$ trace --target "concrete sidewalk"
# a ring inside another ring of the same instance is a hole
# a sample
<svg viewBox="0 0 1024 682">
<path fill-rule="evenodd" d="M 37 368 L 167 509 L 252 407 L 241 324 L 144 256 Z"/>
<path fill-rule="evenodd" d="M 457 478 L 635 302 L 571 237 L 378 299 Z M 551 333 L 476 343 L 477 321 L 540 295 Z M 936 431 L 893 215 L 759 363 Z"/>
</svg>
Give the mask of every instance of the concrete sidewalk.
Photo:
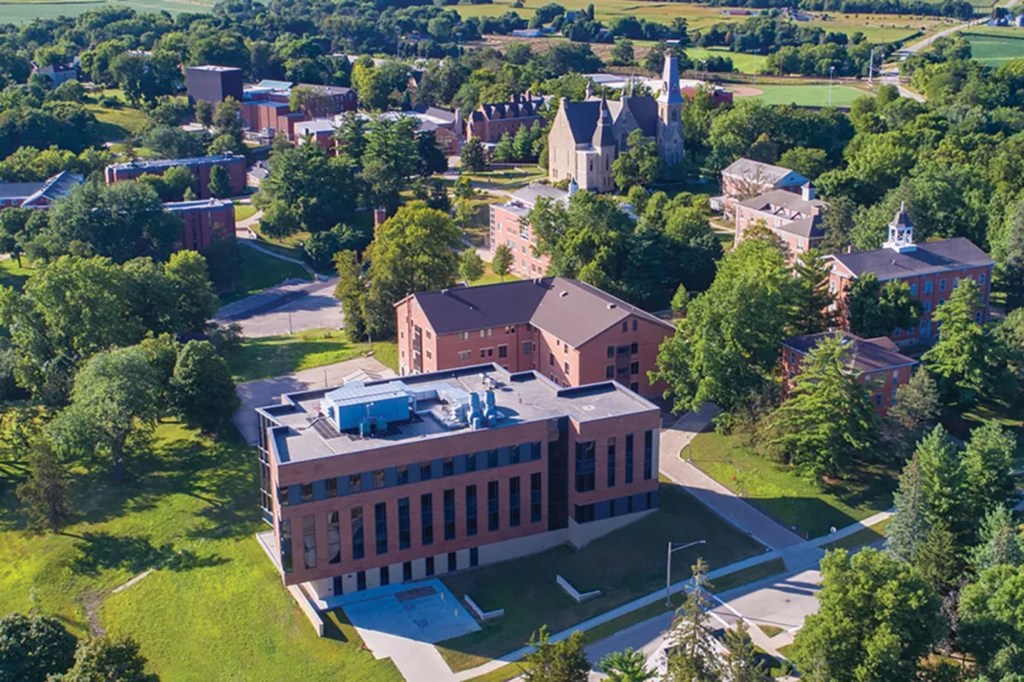
<svg viewBox="0 0 1024 682">
<path fill-rule="evenodd" d="M 672 425 L 662 430 L 660 448 L 660 472 L 681 486 L 706 506 L 741 530 L 772 549 L 782 549 L 802 543 L 803 539 L 763 513 L 688 462 L 681 459 L 679 455 L 683 448 L 691 442 L 696 435 L 705 429 L 719 412 L 718 407 L 708 402 L 701 410 L 685 414 Z"/>
</svg>

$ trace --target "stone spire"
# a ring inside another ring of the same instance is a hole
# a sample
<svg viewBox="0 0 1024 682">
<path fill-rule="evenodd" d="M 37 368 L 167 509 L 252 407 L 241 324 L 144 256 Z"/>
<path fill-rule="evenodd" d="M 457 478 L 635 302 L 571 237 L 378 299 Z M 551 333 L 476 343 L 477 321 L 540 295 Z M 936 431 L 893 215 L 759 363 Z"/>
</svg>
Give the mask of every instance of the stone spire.
<svg viewBox="0 0 1024 682">
<path fill-rule="evenodd" d="M 595 149 L 616 145 L 612 128 L 613 124 L 610 111 L 607 105 L 606 97 L 602 95 L 599 106 L 599 119 L 592 140 L 592 144 Z"/>
<path fill-rule="evenodd" d="M 660 102 L 670 104 L 683 104 L 683 99 L 680 90 L 679 79 L 678 56 L 672 52 L 666 52 L 661 89 L 658 100 Z"/>
</svg>

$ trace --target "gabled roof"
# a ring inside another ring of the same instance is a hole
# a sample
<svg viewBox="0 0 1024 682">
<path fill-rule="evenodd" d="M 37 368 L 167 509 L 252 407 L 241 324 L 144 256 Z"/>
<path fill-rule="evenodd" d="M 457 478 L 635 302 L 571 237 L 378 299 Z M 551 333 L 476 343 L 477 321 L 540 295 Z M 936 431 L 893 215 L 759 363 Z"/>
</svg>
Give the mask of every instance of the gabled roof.
<svg viewBox="0 0 1024 682">
<path fill-rule="evenodd" d="M 752 181 L 762 181 L 774 184 L 793 174 L 792 184 L 800 185 L 810 181 L 807 178 L 790 169 L 741 157 L 722 170 L 722 174 L 741 178 Z"/>
<path fill-rule="evenodd" d="M 460 286 L 444 290 L 411 294 L 425 314 L 436 334 L 441 335 L 528 323 L 552 334 L 573 347 L 577 347 L 609 328 L 634 315 L 672 330 L 671 324 L 590 285 L 563 277 L 546 277 L 533 280 L 525 280 L 473 287 Z"/>
<path fill-rule="evenodd" d="M 43 188 L 44 182 L 36 182 L 0 183 L 0 199 L 21 199 L 29 196 Z"/>
<path fill-rule="evenodd" d="M 652 137 L 656 135 L 659 117 L 657 101 L 652 97 L 648 96 L 624 96 L 620 101 L 608 101 L 609 108 L 617 122 L 625 110 L 630 113 L 645 136 Z"/>
<path fill-rule="evenodd" d="M 530 97 L 506 102 L 484 103 L 472 114 L 475 119 L 486 118 L 495 118 L 499 119 L 514 118 L 526 118 L 539 116 L 538 109 L 543 103 L 543 97 Z"/>
<path fill-rule="evenodd" d="M 899 252 L 887 248 L 849 253 L 833 254 L 829 257 L 844 267 L 856 277 L 868 272 L 873 272 L 882 281 L 975 267 L 991 266 L 995 263 L 992 258 L 964 236 L 947 240 L 917 244 L 913 249 Z"/>
<path fill-rule="evenodd" d="M 562 109 L 567 120 L 575 144 L 587 144 L 591 142 L 597 123 L 600 110 L 600 101 L 595 100 L 572 102 L 563 100 Z"/>
<path fill-rule="evenodd" d="M 821 215 L 815 215 L 802 218 L 784 223 L 774 228 L 806 239 L 813 239 L 823 237 L 825 233 L 820 226 L 821 222 Z"/>
<path fill-rule="evenodd" d="M 83 177 L 64 170 L 45 181 L 40 188 L 25 199 L 22 206 L 29 207 L 44 199 L 49 202 L 53 202 L 66 196 L 77 186 L 83 183 Z"/>
<path fill-rule="evenodd" d="M 848 366 L 861 372 L 871 372 L 917 365 L 918 361 L 897 351 L 898 346 L 887 337 L 864 339 L 848 332 L 824 332 L 822 333 L 793 337 L 784 341 L 783 345 L 805 355 L 818 346 L 823 339 L 836 335 L 840 336 L 844 345 L 850 346 L 852 350 Z"/>
</svg>

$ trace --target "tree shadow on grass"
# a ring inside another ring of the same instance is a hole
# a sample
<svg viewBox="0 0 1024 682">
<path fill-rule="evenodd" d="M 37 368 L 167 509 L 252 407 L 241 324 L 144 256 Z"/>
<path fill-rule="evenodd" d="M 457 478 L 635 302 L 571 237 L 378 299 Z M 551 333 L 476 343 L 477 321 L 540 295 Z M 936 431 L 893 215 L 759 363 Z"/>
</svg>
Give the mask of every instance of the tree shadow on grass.
<svg viewBox="0 0 1024 682">
<path fill-rule="evenodd" d="M 117 536 L 102 532 L 73 536 L 82 539 L 75 547 L 80 553 L 71 563 L 72 570 L 80 575 L 95 576 L 102 570 L 123 569 L 134 574 L 150 569 L 165 569 L 177 572 L 220 565 L 228 560 L 216 555 L 200 556 L 190 550 L 176 550 L 170 542 L 155 546 L 148 538 L 132 536 Z"/>
</svg>

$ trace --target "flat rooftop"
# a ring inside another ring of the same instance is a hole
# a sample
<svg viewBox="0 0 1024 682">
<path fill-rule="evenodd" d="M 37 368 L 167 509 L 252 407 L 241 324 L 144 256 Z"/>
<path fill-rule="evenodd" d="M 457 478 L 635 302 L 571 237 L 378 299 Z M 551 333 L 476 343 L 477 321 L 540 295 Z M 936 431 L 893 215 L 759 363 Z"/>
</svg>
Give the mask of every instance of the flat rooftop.
<svg viewBox="0 0 1024 682">
<path fill-rule="evenodd" d="M 495 425 L 479 430 L 493 430 L 533 422 L 544 422 L 561 417 L 570 417 L 580 422 L 658 411 L 655 405 L 617 383 L 610 381 L 573 388 L 562 388 L 533 371 L 512 374 L 496 365 L 482 365 L 454 370 L 367 382 L 364 387 L 373 394 L 387 393 L 393 388 L 422 394 L 438 388 L 452 392 L 482 393 L 493 387 L 499 417 Z M 280 463 L 299 462 L 338 455 L 355 454 L 427 438 L 441 438 L 473 432 L 471 425 L 454 426 L 445 423 L 438 415 L 444 403 L 439 399 L 417 399 L 415 415 L 409 420 L 390 423 L 385 431 L 363 436 L 355 432 L 339 432 L 321 413 L 321 400 L 329 393 L 339 391 L 339 386 L 281 396 L 280 404 L 257 409 L 287 428 L 274 429 L 274 438 Z"/>
</svg>

